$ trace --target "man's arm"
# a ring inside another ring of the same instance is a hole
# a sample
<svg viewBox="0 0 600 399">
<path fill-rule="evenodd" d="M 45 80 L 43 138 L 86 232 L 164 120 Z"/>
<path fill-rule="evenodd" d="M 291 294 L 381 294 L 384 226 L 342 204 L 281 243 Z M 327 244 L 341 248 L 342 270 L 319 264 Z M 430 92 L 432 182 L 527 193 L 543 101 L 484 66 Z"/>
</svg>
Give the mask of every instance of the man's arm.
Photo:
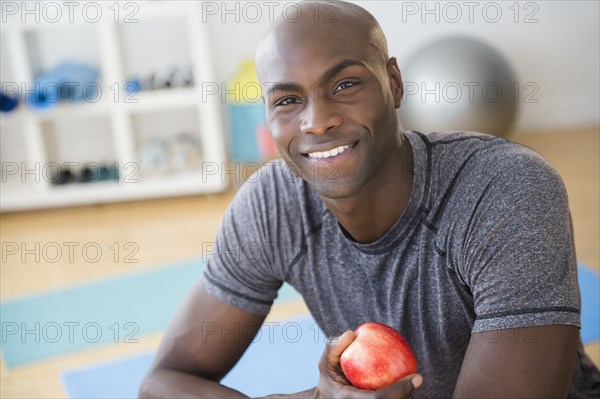
<svg viewBox="0 0 600 399">
<path fill-rule="evenodd" d="M 545 326 L 498 330 L 473 334 L 464 359 L 454 394 L 455 398 L 566 398 L 570 386 L 575 366 L 579 332 L 577 327 L 565 325 L 549 325 Z"/>
<path fill-rule="evenodd" d="M 152 367 L 142 383 L 139 395 L 143 398 L 247 398 L 241 393 L 223 386 L 218 383 L 236 363 L 249 345 L 266 317 L 249 313 L 214 299 L 201 288 L 196 286 L 175 317 L 165 334 Z"/>
<path fill-rule="evenodd" d="M 218 383 L 236 363 L 250 344 L 266 317 L 253 314 L 223 303 L 207 294 L 202 288 L 196 286 L 179 311 L 165 334 L 152 367 L 142 383 L 139 394 L 140 398 L 248 398 L 243 394 Z M 272 395 L 267 398 L 325 398 L 329 399 L 338 397 L 367 399 L 374 398 L 397 399 L 410 395 L 415 386 L 419 386 L 423 380 L 421 376 L 412 375 L 380 391 L 362 391 L 350 386 L 342 376 L 339 361 L 340 353 L 354 340 L 354 335 L 347 333 L 335 344 L 328 345 L 321 359 L 319 366 L 321 376 L 317 387 L 291 395 Z"/>
</svg>

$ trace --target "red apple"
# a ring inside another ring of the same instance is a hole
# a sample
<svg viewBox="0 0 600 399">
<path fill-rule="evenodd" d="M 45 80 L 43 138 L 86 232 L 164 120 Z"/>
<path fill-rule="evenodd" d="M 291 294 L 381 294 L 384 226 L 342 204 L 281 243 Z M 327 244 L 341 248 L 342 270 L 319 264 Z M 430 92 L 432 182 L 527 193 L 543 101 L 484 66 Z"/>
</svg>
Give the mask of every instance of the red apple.
<svg viewBox="0 0 600 399">
<path fill-rule="evenodd" d="M 413 351 L 403 337 L 393 328 L 384 324 L 369 322 L 358 327 L 355 332 L 356 338 L 343 352 L 340 359 L 340 364 L 345 375 L 355 387 L 362 389 L 376 390 L 389 385 L 408 375 L 416 373 L 417 366 Z"/>
</svg>

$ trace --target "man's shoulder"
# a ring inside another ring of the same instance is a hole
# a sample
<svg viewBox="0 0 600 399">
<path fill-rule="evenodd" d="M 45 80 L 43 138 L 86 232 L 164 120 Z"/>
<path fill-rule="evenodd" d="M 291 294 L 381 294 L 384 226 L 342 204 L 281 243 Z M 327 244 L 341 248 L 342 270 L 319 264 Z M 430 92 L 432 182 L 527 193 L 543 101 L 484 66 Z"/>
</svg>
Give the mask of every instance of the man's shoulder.
<svg viewBox="0 0 600 399">
<path fill-rule="evenodd" d="M 426 144 L 428 155 L 424 155 L 427 162 L 423 164 L 426 178 L 425 186 L 429 188 L 427 195 L 432 204 L 439 202 L 443 203 L 452 197 L 460 202 L 470 198 L 475 204 L 484 196 L 493 196 L 496 201 L 502 201 L 506 198 L 518 197 L 534 199 L 540 196 L 554 197 L 563 201 L 566 197 L 564 183 L 558 173 L 548 161 L 532 149 L 501 137 L 471 132 L 444 132 L 440 133 L 422 134 L 417 133 Z"/>
<path fill-rule="evenodd" d="M 505 138 L 477 132 L 463 131 L 452 131 L 450 132 L 434 132 L 426 134 L 419 134 L 426 143 L 433 157 L 432 161 L 447 164 L 455 163 L 460 167 L 464 167 L 466 163 L 476 164 L 481 168 L 487 168 L 488 172 L 532 167 L 536 169 L 545 169 L 550 173 L 554 173 L 554 169 L 539 153 L 528 147 Z"/>
<path fill-rule="evenodd" d="M 520 151 L 526 147 L 501 137 L 479 132 L 465 131 L 442 131 L 440 132 L 432 132 L 425 134 L 418 132 L 411 132 L 420 136 L 429 149 L 434 149 L 438 152 L 454 152 L 458 155 L 463 154 L 470 154 L 474 151 L 489 150 L 509 152 Z M 533 151 L 528 148 L 527 151 Z"/>
<path fill-rule="evenodd" d="M 424 133 L 414 131 L 412 132 L 424 137 L 431 143 L 436 145 L 441 144 L 448 144 L 460 141 L 476 140 L 484 142 L 492 140 L 499 137 L 488 134 L 479 132 L 471 131 L 435 131 Z"/>
</svg>

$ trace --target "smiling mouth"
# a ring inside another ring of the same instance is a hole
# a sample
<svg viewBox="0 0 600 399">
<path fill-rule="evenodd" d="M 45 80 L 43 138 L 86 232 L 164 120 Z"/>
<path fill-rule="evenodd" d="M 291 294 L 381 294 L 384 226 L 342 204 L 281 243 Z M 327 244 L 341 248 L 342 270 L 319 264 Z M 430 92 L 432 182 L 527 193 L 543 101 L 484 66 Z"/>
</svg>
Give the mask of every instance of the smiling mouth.
<svg viewBox="0 0 600 399">
<path fill-rule="evenodd" d="M 309 158 L 315 159 L 316 158 L 330 158 L 334 157 L 343 153 L 349 149 L 354 147 L 357 144 L 355 143 L 352 145 L 342 145 L 327 151 L 322 151 L 308 153 L 303 155 Z"/>
</svg>

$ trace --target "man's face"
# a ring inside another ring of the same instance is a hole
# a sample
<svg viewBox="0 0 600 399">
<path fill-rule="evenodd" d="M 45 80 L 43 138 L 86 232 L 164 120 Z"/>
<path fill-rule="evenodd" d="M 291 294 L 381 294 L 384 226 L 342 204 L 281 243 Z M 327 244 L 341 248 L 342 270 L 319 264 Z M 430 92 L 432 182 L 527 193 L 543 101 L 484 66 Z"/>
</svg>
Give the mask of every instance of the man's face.
<svg viewBox="0 0 600 399">
<path fill-rule="evenodd" d="M 259 59 L 258 70 L 263 86 L 267 120 L 275 143 L 282 157 L 295 172 L 315 188 L 318 193 L 327 198 L 346 198 L 356 194 L 373 178 L 397 144 L 397 123 L 395 109 L 400 103 L 402 84 L 395 60 L 388 62 L 378 53 L 365 34 L 347 24 L 317 24 L 310 22 L 291 25 L 272 37 Z"/>
</svg>

